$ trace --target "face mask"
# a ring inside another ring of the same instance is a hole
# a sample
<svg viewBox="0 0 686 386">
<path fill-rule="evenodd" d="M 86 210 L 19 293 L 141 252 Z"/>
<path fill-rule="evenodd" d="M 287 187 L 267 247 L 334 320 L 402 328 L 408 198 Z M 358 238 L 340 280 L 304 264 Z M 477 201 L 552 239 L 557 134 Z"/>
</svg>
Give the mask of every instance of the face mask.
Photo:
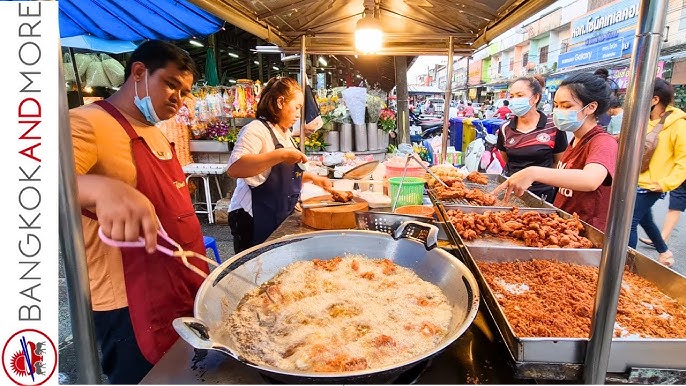
<svg viewBox="0 0 686 386">
<path fill-rule="evenodd" d="M 568 132 L 574 132 L 578 130 L 588 116 L 587 114 L 582 121 L 577 120 L 578 113 L 582 111 L 588 105 L 579 110 L 565 110 L 553 109 L 553 121 L 556 127 L 560 130 Z"/>
<path fill-rule="evenodd" d="M 148 71 L 146 70 L 145 78 L 146 88 L 146 96 L 142 99 L 138 98 L 137 82 L 134 83 L 134 90 L 135 92 L 134 103 L 136 106 L 144 116 L 148 122 L 154 125 L 161 122 L 154 109 L 151 98 L 150 99 L 148 88 Z"/>
<path fill-rule="evenodd" d="M 509 108 L 516 116 L 520 117 L 526 114 L 532 107 L 529 102 L 533 96 L 529 98 L 521 97 L 517 98 L 513 98 L 509 100 Z"/>
</svg>

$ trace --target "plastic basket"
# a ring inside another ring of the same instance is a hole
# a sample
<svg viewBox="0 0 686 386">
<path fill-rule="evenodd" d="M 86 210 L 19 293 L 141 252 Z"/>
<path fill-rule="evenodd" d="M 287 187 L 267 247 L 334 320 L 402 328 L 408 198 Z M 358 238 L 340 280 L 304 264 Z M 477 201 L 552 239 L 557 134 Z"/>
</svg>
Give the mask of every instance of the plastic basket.
<svg viewBox="0 0 686 386">
<path fill-rule="evenodd" d="M 413 161 L 411 161 L 407 168 L 405 175 L 407 177 L 423 177 L 426 173 L 424 169 Z M 386 169 L 385 176 L 387 178 L 397 177 L 401 177 L 404 169 L 404 165 L 400 166 L 387 165 L 385 165 Z"/>
<path fill-rule="evenodd" d="M 423 178 L 411 177 L 405 177 L 403 182 L 402 177 L 393 177 L 389 179 L 390 188 L 391 206 L 396 208 L 408 205 L 421 205 L 423 198 L 425 180 Z M 396 204 L 396 196 L 399 188 L 401 189 Z M 402 180 L 402 188 L 400 186 Z"/>
</svg>

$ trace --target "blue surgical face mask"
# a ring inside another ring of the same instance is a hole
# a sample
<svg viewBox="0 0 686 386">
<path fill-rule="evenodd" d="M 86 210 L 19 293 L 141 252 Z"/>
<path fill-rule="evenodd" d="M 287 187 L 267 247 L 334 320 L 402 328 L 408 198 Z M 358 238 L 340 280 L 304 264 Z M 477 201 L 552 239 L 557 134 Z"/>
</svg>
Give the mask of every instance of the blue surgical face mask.
<svg viewBox="0 0 686 386">
<path fill-rule="evenodd" d="M 148 122 L 154 125 L 162 121 L 155 112 L 152 101 L 149 95 L 148 84 L 148 70 L 146 69 L 145 79 L 146 91 L 146 96 L 141 99 L 138 96 L 137 86 L 137 82 L 134 83 L 134 90 L 135 92 L 134 103 L 136 106 L 144 116 Z"/>
<path fill-rule="evenodd" d="M 584 110 L 588 105 L 585 105 L 582 109 L 578 110 L 567 110 L 553 109 L 553 121 L 556 127 L 560 130 L 568 132 L 574 132 L 578 130 L 589 115 L 585 115 L 581 121 L 578 120 L 578 113 Z"/>
<path fill-rule="evenodd" d="M 523 97 L 513 98 L 509 99 L 509 108 L 515 115 L 519 117 L 523 116 L 530 111 L 531 107 L 532 107 L 529 103 L 533 96 L 529 98 Z"/>
</svg>

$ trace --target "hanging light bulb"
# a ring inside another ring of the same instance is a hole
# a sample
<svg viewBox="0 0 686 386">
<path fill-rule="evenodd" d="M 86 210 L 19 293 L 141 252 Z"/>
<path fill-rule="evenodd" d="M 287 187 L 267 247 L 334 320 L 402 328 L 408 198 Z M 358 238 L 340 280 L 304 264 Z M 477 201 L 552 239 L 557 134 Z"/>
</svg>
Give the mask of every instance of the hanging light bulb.
<svg viewBox="0 0 686 386">
<path fill-rule="evenodd" d="M 355 45 L 358 52 L 366 54 L 376 53 L 381 49 L 383 33 L 379 20 L 365 10 L 365 14 L 357 23 L 355 33 Z"/>
</svg>

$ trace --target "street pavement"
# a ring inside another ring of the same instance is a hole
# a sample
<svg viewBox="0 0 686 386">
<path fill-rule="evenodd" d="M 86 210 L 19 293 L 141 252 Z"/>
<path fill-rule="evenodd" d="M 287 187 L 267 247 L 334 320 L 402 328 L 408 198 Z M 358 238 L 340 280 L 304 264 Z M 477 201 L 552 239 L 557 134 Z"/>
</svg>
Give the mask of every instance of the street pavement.
<svg viewBox="0 0 686 386">
<path fill-rule="evenodd" d="M 66 282 L 64 276 L 63 262 L 60 257 L 59 284 L 59 377 L 60 384 L 78 384 L 77 355 L 75 351 L 69 313 Z M 682 216 L 678 225 L 674 231 L 668 244 L 674 254 L 676 262 L 672 269 L 686 276 L 686 216 Z M 211 225 L 204 223 L 203 228 L 204 235 L 215 237 L 222 261 L 228 260 L 233 254 L 232 237 L 228 225 Z M 653 213 L 659 228 L 667 211 L 668 199 L 657 201 L 653 209 Z M 638 251 L 656 260 L 658 253 L 652 248 L 639 243 Z M 645 233 L 639 228 L 639 237 L 645 237 Z M 107 383 L 106 378 L 102 377 L 103 383 Z M 213 253 L 208 251 L 210 258 Z"/>
</svg>

